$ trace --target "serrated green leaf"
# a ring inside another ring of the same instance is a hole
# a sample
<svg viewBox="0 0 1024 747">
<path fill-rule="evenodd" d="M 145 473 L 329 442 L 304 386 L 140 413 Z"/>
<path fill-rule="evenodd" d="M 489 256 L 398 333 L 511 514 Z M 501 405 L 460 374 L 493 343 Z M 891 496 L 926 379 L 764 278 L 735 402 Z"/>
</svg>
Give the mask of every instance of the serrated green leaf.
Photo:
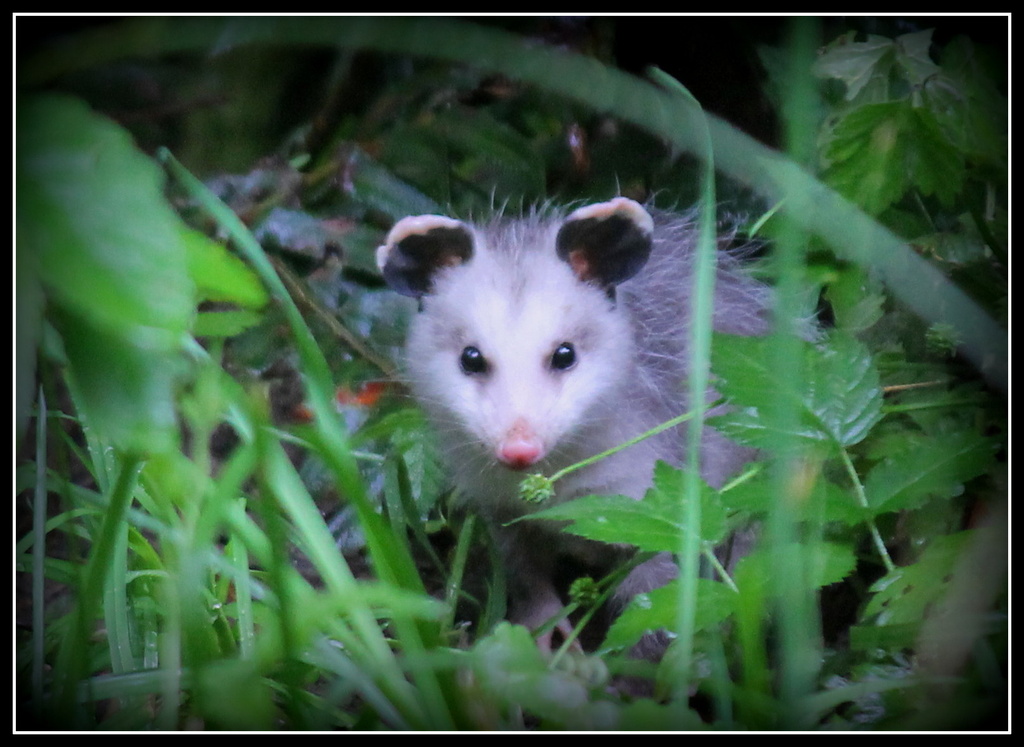
<svg viewBox="0 0 1024 747">
<path fill-rule="evenodd" d="M 807 376 L 810 388 L 808 407 L 815 417 L 818 425 L 836 445 L 849 446 L 860 442 L 880 417 L 882 395 L 874 363 L 865 346 L 848 334 L 833 334 L 824 348 L 819 348 L 811 358 Z"/>
<path fill-rule="evenodd" d="M 958 432 L 912 439 L 905 450 L 896 457 L 888 458 L 871 469 L 863 483 L 869 506 L 875 514 L 915 508 L 932 498 L 950 498 L 960 493 L 964 482 L 985 472 L 991 463 L 993 448 L 989 440 L 973 432 Z"/>
<path fill-rule="evenodd" d="M 910 625 L 919 626 L 924 620 L 926 611 L 945 594 L 956 562 L 973 534 L 969 531 L 934 538 L 915 563 L 895 569 L 874 583 L 871 588 L 873 595 L 865 609 L 864 616 L 877 626 Z"/>
<path fill-rule="evenodd" d="M 712 370 L 717 379 L 716 387 L 719 392 L 739 407 L 746 408 L 764 409 L 774 401 L 777 395 L 773 385 L 777 378 L 769 365 L 769 342 L 767 338 L 761 337 L 716 334 L 713 339 L 712 354 Z"/>
<path fill-rule="evenodd" d="M 896 53 L 895 62 L 910 85 L 916 87 L 920 87 L 929 79 L 939 73 L 939 67 L 932 61 L 930 53 L 934 28 L 901 35 L 894 39 Z"/>
<path fill-rule="evenodd" d="M 869 518 L 870 513 L 857 505 L 856 500 L 850 491 L 841 487 L 819 475 L 808 493 L 799 503 L 793 502 L 794 507 L 802 509 L 810 516 L 821 516 L 825 522 L 839 522 L 849 525 L 856 525 Z M 741 511 L 755 515 L 768 514 L 780 499 L 777 493 L 777 481 L 766 472 L 722 493 L 722 502 L 727 511 Z"/>
<path fill-rule="evenodd" d="M 846 83 L 846 100 L 852 101 L 862 95 L 866 88 L 884 88 L 887 92 L 889 71 L 892 67 L 895 48 L 894 42 L 890 39 L 879 36 L 869 35 L 866 42 L 851 42 L 846 39 L 828 49 L 815 62 L 813 69 L 818 77 L 836 78 Z"/>
<path fill-rule="evenodd" d="M 785 547 L 781 552 L 801 552 L 809 564 L 805 569 L 808 588 L 818 588 L 841 581 L 856 569 L 856 556 L 851 546 L 832 542 L 820 542 L 798 548 L 794 545 L 792 551 Z M 774 555 L 775 548 L 762 548 L 738 561 L 735 576 L 750 579 L 770 579 L 775 572 Z M 744 593 L 742 585 L 739 592 Z M 813 557 L 810 550 L 814 551 Z"/>
<path fill-rule="evenodd" d="M 680 521 L 683 511 L 683 472 L 660 461 L 655 467 L 654 484 L 641 501 L 624 496 L 586 496 L 528 515 L 528 519 L 562 520 L 571 522 L 563 531 L 603 542 L 632 544 L 643 550 L 676 552 L 679 548 L 680 534 L 684 529 Z M 701 481 L 701 520 L 700 537 L 703 542 L 716 543 L 722 539 L 725 531 L 725 515 L 716 492 Z"/>
<path fill-rule="evenodd" d="M 805 389 L 798 400 L 789 403 L 800 415 L 794 430 L 785 431 L 771 420 L 779 399 L 791 390 L 768 365 L 770 340 L 716 335 L 713 351 L 712 368 L 718 379 L 715 387 L 739 409 L 709 421 L 728 436 L 745 444 L 764 449 L 776 448 L 781 436 L 798 439 L 806 445 L 827 444 L 837 448 L 859 443 L 880 417 L 881 392 L 873 360 L 864 346 L 848 335 L 837 333 L 820 345 L 803 343 Z"/>
<path fill-rule="evenodd" d="M 876 214 L 898 201 L 912 187 L 927 195 L 934 195 L 948 205 L 963 186 L 964 170 L 963 156 L 944 134 L 932 114 L 924 108 L 912 106 L 909 101 L 902 100 L 861 106 L 848 113 L 836 126 L 825 156 L 830 165 L 824 175 L 827 182 L 869 212 Z"/>
<path fill-rule="evenodd" d="M 926 195 L 935 195 L 946 207 L 951 206 L 962 189 L 965 176 L 964 155 L 946 135 L 932 112 L 922 107 L 915 107 L 912 111 L 905 136 L 912 145 L 908 150 L 908 160 L 907 167 L 911 177 L 911 184 Z"/>
<path fill-rule="evenodd" d="M 909 176 L 906 166 L 906 144 L 900 135 L 906 128 L 909 106 L 903 102 L 886 102 L 858 107 L 842 118 L 835 128 L 832 141 L 826 150 L 825 157 L 830 164 L 823 177 L 827 182 L 870 213 L 876 214 L 900 199 L 907 189 Z"/>
<path fill-rule="evenodd" d="M 625 648 L 634 645 L 643 635 L 663 629 L 670 630 L 675 628 L 678 615 L 678 580 L 664 586 L 636 596 L 611 626 L 602 646 L 605 650 Z M 724 620 L 735 611 L 738 595 L 724 584 L 706 579 L 697 579 L 697 598 L 695 622 L 695 631 L 710 629 Z"/>
</svg>

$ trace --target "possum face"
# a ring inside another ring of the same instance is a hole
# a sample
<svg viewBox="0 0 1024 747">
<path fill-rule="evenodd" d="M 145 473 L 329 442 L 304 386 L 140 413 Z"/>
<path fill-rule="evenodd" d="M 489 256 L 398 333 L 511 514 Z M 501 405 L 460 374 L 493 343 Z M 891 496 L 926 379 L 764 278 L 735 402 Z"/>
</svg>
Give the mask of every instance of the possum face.
<svg viewBox="0 0 1024 747">
<path fill-rule="evenodd" d="M 519 222 L 498 229 L 478 230 L 448 218 L 425 216 L 404 219 L 392 230 L 377 256 L 386 280 L 398 291 L 420 298 L 421 310 L 411 325 L 406 362 L 417 397 L 430 412 L 455 459 L 483 458 L 510 470 L 521 470 L 562 453 L 585 452 L 586 433 L 616 415 L 618 394 L 632 373 L 633 348 L 629 321 L 614 302 L 614 287 L 641 268 L 650 251 L 652 224 L 645 211 L 634 202 L 622 198 L 577 210 L 562 222 Z"/>
</svg>

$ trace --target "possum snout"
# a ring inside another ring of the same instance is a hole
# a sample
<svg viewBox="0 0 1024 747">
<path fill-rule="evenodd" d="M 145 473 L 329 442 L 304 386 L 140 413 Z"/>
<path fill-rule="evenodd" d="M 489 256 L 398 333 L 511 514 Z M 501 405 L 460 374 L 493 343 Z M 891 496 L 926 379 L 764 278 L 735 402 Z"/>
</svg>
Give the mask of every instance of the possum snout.
<svg viewBox="0 0 1024 747">
<path fill-rule="evenodd" d="M 515 470 L 523 470 L 539 461 L 544 455 L 544 447 L 541 439 L 536 431 L 525 418 L 521 417 L 515 420 L 498 445 L 497 452 L 498 459 L 506 466 Z"/>
</svg>

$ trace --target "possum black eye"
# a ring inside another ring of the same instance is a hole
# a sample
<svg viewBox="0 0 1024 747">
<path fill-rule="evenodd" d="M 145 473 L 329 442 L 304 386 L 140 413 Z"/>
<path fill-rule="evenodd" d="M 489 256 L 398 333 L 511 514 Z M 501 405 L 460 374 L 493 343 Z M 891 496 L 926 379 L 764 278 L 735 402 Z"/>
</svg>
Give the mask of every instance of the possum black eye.
<svg viewBox="0 0 1024 747">
<path fill-rule="evenodd" d="M 475 374 L 484 374 L 488 369 L 488 362 L 479 349 L 473 346 L 467 346 L 463 350 L 460 356 L 460 367 L 463 372 L 468 375 Z"/>
<path fill-rule="evenodd" d="M 574 348 L 571 343 L 566 342 L 559 345 L 551 357 L 551 368 L 558 370 L 566 370 L 572 367 L 576 362 L 576 356 Z"/>
</svg>

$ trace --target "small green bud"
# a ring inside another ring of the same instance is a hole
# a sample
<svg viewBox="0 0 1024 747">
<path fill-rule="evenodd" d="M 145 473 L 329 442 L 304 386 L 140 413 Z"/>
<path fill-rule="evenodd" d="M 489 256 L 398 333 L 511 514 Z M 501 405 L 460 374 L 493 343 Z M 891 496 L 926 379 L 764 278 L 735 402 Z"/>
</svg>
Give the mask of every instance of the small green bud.
<svg viewBox="0 0 1024 747">
<path fill-rule="evenodd" d="M 594 605 L 600 597 L 600 589 L 596 581 L 590 577 L 578 577 L 571 585 L 569 589 L 569 593 L 571 601 L 576 603 L 583 607 L 588 607 Z"/>
<path fill-rule="evenodd" d="M 946 323 L 935 323 L 930 326 L 926 332 L 925 337 L 927 347 L 931 352 L 942 355 L 952 355 L 955 351 L 957 347 L 962 341 L 958 331 L 953 325 Z"/>
<path fill-rule="evenodd" d="M 520 498 L 526 502 L 535 503 L 539 503 L 548 500 L 554 496 L 554 490 L 552 481 L 547 477 L 541 474 L 533 474 L 528 476 L 520 483 L 519 492 Z"/>
</svg>

